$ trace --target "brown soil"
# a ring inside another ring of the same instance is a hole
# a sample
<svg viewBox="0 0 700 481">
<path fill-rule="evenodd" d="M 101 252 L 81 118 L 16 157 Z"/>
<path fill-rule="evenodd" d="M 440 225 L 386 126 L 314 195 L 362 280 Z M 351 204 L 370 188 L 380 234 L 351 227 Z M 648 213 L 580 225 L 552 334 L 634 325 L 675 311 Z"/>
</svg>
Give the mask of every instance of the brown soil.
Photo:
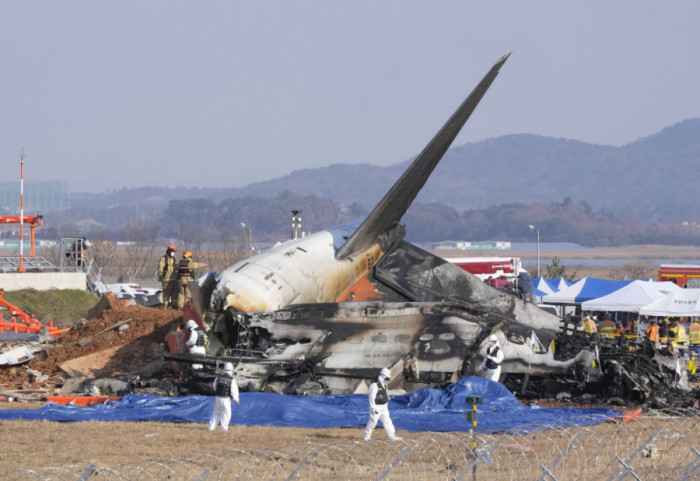
<svg viewBox="0 0 700 481">
<path fill-rule="evenodd" d="M 23 366 L 0 369 L 0 390 L 10 390 L 60 387 L 64 379 L 72 375 L 79 374 L 95 377 L 111 377 L 128 372 L 150 362 L 163 359 L 165 338 L 168 332 L 176 329 L 182 322 L 182 312 L 134 305 L 127 305 L 127 301 L 116 299 L 109 293 L 100 300 L 93 318 L 78 324 L 47 346 L 44 351 L 35 353 L 35 358 Z M 128 328 L 102 331 L 129 319 Z M 43 374 L 37 376 L 32 370 Z"/>
</svg>

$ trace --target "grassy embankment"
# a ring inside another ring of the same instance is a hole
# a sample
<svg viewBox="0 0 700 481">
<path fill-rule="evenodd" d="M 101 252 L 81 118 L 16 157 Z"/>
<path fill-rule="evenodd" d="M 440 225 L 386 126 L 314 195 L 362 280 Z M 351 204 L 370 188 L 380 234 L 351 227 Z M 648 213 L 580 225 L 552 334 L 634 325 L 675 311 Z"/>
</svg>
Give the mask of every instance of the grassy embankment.
<svg viewBox="0 0 700 481">
<path fill-rule="evenodd" d="M 88 310 L 96 304 L 99 299 L 95 294 L 80 290 L 60 290 L 54 289 L 46 291 L 40 291 L 33 289 L 22 289 L 24 290 L 4 292 L 2 298 L 45 324 L 52 320 L 55 326 L 60 328 L 69 327 L 77 321 L 86 317 Z M 6 313 L 3 317 L 8 317 Z"/>
</svg>

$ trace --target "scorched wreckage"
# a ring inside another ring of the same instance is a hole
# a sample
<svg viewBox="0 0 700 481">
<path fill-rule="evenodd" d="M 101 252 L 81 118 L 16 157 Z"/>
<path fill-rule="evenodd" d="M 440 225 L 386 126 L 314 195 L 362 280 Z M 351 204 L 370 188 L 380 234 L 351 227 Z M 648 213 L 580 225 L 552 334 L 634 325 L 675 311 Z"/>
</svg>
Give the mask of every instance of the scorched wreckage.
<svg viewBox="0 0 700 481">
<path fill-rule="evenodd" d="M 553 360 L 545 350 L 560 330 L 560 319 L 517 297 L 490 287 L 468 272 L 403 240 L 405 230 L 400 220 L 492 83 L 509 56 L 505 55 L 492 68 L 367 217 L 299 239 L 291 240 L 230 266 L 216 279 L 212 275 L 193 288 L 193 304 L 211 342 L 204 364 L 211 366 L 228 360 L 235 363 L 238 383 L 243 390 L 271 389 L 294 394 L 344 393 L 361 391 L 383 366 L 392 369 L 391 388 L 411 391 L 428 386 L 438 386 L 478 371 L 489 334 L 496 333 L 505 354 L 502 373 L 545 374 L 565 374 L 577 371 L 576 366 L 591 365 L 593 355 L 589 349 L 574 353 L 567 360 Z M 192 363 L 189 355 L 170 355 L 169 359 Z M 533 331 L 540 342 L 531 343 Z"/>
</svg>

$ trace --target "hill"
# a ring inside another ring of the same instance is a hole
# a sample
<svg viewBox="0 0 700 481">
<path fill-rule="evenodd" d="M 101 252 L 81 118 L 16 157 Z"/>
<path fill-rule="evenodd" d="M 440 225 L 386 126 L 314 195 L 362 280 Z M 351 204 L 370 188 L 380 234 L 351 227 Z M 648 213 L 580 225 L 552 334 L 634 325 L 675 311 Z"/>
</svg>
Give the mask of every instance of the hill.
<svg viewBox="0 0 700 481">
<path fill-rule="evenodd" d="M 458 210 L 477 209 L 508 203 L 552 203 L 567 198 L 577 201 L 584 201 L 596 210 L 604 210 L 621 219 L 640 219 L 646 222 L 695 220 L 697 213 L 694 203 L 694 182 L 700 170 L 700 119 L 689 119 L 669 127 L 657 133 L 621 147 L 596 145 L 578 141 L 525 134 L 509 135 L 454 147 L 450 149 L 417 199 L 418 203 L 440 203 Z M 89 205 L 95 208 L 137 205 L 145 212 L 161 210 L 170 200 L 199 198 L 220 202 L 229 198 L 245 198 L 274 197 L 285 191 L 302 196 L 311 195 L 347 206 L 356 204 L 372 207 L 402 173 L 410 160 L 386 167 L 363 164 L 336 164 L 321 168 L 297 170 L 287 175 L 241 188 L 221 189 L 186 188 L 128 188 L 103 194 L 73 194 L 74 204 Z"/>
</svg>

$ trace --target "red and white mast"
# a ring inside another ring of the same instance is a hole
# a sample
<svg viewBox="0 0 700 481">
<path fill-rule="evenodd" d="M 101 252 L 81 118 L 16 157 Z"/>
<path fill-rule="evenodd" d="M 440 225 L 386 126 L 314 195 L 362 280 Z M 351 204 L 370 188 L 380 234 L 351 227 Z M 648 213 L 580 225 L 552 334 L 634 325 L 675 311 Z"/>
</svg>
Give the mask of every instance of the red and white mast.
<svg viewBox="0 0 700 481">
<path fill-rule="evenodd" d="M 24 221 L 23 202 L 23 168 L 24 154 L 23 147 L 20 156 L 21 163 L 20 174 L 20 261 L 19 272 L 24 272 L 23 261 L 23 225 Z"/>
</svg>

